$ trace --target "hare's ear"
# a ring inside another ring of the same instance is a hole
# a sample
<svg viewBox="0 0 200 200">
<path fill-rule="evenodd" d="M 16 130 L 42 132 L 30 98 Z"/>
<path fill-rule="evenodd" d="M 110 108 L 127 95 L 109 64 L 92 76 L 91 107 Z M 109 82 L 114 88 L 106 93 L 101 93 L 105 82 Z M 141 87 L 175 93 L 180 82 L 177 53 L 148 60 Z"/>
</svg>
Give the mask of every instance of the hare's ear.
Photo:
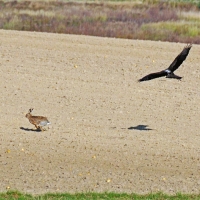
<svg viewBox="0 0 200 200">
<path fill-rule="evenodd" d="M 29 111 L 30 114 L 33 110 L 33 108 L 30 108 Z"/>
</svg>

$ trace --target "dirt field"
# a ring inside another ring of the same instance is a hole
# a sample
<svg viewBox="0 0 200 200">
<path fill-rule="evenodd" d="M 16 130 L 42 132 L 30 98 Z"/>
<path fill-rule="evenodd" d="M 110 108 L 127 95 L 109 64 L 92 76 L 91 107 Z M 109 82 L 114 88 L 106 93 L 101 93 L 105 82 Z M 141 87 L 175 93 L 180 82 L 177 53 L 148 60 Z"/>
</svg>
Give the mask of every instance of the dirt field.
<svg viewBox="0 0 200 200">
<path fill-rule="evenodd" d="M 173 60 L 182 50 L 185 44 L 175 43 L 101 38 L 95 37 L 0 30 L 0 52 L 1 92 L 0 101 L 1 105 L 0 126 L 0 191 L 6 191 L 6 188 L 15 189 L 34 194 L 49 192 L 72 192 L 92 191 L 101 192 L 105 191 L 145 193 L 161 191 L 170 194 L 178 192 L 187 193 L 200 193 L 200 188 L 200 89 L 200 46 L 194 44 L 189 55 L 181 67 L 175 73 L 185 77 L 180 81 L 162 78 L 140 83 L 136 80 L 151 72 L 155 72 L 167 68 Z M 34 108 L 33 115 L 47 116 L 51 124 L 47 130 L 43 132 L 34 131 L 35 127 L 24 116 L 32 106 Z"/>
</svg>

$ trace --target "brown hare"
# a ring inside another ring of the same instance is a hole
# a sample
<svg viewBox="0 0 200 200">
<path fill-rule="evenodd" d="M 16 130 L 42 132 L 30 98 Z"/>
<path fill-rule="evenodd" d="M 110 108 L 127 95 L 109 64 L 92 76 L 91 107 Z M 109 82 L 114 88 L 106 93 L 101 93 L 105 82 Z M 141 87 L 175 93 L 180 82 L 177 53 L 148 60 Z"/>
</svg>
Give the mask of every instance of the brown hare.
<svg viewBox="0 0 200 200">
<path fill-rule="evenodd" d="M 35 126 L 37 130 L 41 130 L 43 131 L 46 129 L 42 129 L 42 127 L 50 124 L 50 123 L 46 117 L 40 116 L 34 116 L 30 113 L 33 111 L 33 108 L 31 108 L 30 107 L 29 112 L 24 116 L 29 119 L 29 122 L 34 125 L 35 125 Z"/>
</svg>

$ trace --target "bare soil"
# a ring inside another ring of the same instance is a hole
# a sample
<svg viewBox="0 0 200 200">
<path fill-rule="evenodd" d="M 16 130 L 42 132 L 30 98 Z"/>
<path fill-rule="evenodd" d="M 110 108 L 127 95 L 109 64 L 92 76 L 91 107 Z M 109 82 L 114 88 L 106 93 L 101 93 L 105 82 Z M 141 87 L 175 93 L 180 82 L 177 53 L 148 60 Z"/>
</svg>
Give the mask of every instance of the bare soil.
<svg viewBox="0 0 200 200">
<path fill-rule="evenodd" d="M 151 72 L 155 72 L 167 68 L 173 60 L 182 50 L 185 44 L 178 43 L 160 42 L 93 37 L 87 36 L 11 31 L 0 30 L 0 69 L 1 75 L 0 82 L 1 93 L 0 100 L 1 107 L 0 124 L 0 191 L 5 191 L 9 188 L 33 194 L 52 192 L 86 192 L 90 191 L 101 192 L 105 191 L 145 193 L 161 191 L 170 194 L 178 192 L 187 193 L 200 193 L 200 188 L 200 89 L 200 46 L 194 44 L 186 60 L 176 72 L 177 75 L 184 76 L 182 81 L 162 78 L 140 83 L 136 80 Z M 34 109 L 33 114 L 47 117 L 52 124 L 43 132 L 34 131 L 35 127 L 24 116 L 32 106 Z"/>
</svg>

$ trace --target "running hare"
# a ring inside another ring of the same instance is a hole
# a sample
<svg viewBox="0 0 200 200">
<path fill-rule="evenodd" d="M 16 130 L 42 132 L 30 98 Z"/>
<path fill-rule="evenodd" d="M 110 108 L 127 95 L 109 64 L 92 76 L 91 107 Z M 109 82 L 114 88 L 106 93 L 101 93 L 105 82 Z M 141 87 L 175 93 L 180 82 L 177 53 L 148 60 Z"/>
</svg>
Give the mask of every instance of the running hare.
<svg viewBox="0 0 200 200">
<path fill-rule="evenodd" d="M 45 126 L 50 124 L 50 123 L 46 117 L 40 116 L 32 116 L 31 112 L 33 111 L 33 108 L 31 108 L 30 107 L 29 112 L 24 116 L 29 119 L 29 122 L 34 125 L 36 125 L 34 126 L 38 129 L 36 130 L 40 130 L 44 131 L 46 129 L 42 129 L 42 126 Z"/>
</svg>

